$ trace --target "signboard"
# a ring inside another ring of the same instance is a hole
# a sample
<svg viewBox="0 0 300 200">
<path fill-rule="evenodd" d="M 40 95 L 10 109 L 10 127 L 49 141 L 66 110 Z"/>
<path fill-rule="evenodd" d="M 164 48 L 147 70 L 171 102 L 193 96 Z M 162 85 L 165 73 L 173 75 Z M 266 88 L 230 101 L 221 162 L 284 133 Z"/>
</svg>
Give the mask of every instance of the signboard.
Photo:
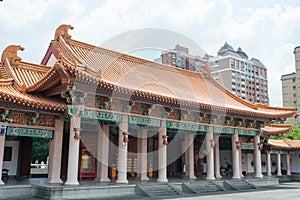
<svg viewBox="0 0 300 200">
<path fill-rule="evenodd" d="M 14 136 L 25 136 L 29 137 L 46 138 L 50 138 L 50 139 L 54 137 L 54 130 L 38 129 L 32 128 L 16 127 L 12 127 L 8 126 L 7 129 L 7 135 Z"/>
<path fill-rule="evenodd" d="M 217 126 L 219 127 L 214 127 L 214 133 L 217 133 L 222 134 L 220 133 L 226 134 L 230 134 L 230 135 L 234 134 L 234 128 L 225 127 L 221 127 Z"/>
<path fill-rule="evenodd" d="M 256 136 L 257 135 L 257 131 L 255 130 L 240 129 L 235 129 L 237 134 L 243 136 Z"/>
<path fill-rule="evenodd" d="M 290 151 L 289 154 L 294 155 L 300 155 L 300 152 L 298 151 Z"/>
<path fill-rule="evenodd" d="M 192 131 L 207 132 L 209 130 L 208 126 L 207 126 L 196 124 L 182 122 L 178 122 L 166 121 L 166 127 L 172 129 L 187 130 Z"/>
<path fill-rule="evenodd" d="M 287 154 L 287 151 L 280 150 L 280 154 L 283 155 Z M 278 150 L 273 150 L 269 153 L 273 154 L 277 154 L 278 152 Z"/>
<path fill-rule="evenodd" d="M 6 128 L 7 128 L 6 124 L 0 124 L 0 134 L 5 134 L 6 132 Z"/>
<path fill-rule="evenodd" d="M 241 145 L 241 149 L 244 150 L 254 150 L 254 144 L 252 143 L 242 143 Z"/>
<path fill-rule="evenodd" d="M 148 118 L 133 116 L 128 116 L 129 123 L 131 124 L 144 125 L 148 125 L 156 127 L 161 127 L 161 120 L 156 119 Z"/>
<path fill-rule="evenodd" d="M 122 116 L 121 114 L 117 114 L 113 113 L 100 111 L 94 110 L 89 110 L 85 109 L 84 112 L 83 117 L 86 118 L 101 120 L 107 121 L 120 122 L 122 121 Z"/>
</svg>

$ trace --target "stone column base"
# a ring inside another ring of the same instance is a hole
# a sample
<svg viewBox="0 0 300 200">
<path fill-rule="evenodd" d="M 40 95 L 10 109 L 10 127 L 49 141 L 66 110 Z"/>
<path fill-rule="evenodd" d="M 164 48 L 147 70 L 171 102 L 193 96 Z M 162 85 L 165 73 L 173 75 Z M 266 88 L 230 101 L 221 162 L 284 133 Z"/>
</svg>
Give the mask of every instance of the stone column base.
<svg viewBox="0 0 300 200">
<path fill-rule="evenodd" d="M 145 177 L 141 177 L 140 180 L 143 181 L 149 181 L 150 180 L 147 176 Z"/>
<path fill-rule="evenodd" d="M 216 175 L 217 180 L 218 179 L 221 179 L 223 177 L 220 175 Z"/>
<path fill-rule="evenodd" d="M 50 184 L 61 184 L 64 182 L 60 179 L 55 179 L 57 180 L 53 179 L 48 179 L 46 182 Z"/>
<path fill-rule="evenodd" d="M 117 180 L 116 183 L 121 184 L 128 184 L 128 180 Z"/>
<path fill-rule="evenodd" d="M 66 181 L 64 185 L 75 186 L 76 186 L 80 185 L 78 181 Z"/>
<path fill-rule="evenodd" d="M 256 175 L 255 178 L 263 178 L 263 175 L 261 173 L 260 175 Z"/>
<path fill-rule="evenodd" d="M 112 181 L 108 178 L 100 178 L 99 181 L 102 182 L 109 182 Z"/>
<path fill-rule="evenodd" d="M 168 179 L 166 178 L 159 178 L 158 177 L 157 182 L 166 183 L 168 182 Z"/>
</svg>

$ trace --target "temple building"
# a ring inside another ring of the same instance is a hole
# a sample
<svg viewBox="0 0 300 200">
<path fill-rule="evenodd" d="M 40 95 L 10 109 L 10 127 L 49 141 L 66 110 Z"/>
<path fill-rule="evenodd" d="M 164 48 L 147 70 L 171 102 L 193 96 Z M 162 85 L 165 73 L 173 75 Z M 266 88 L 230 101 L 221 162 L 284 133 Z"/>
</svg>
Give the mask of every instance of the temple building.
<svg viewBox="0 0 300 200">
<path fill-rule="evenodd" d="M 17 54 L 19 50 L 24 51 L 23 47 L 15 45 L 8 46 L 2 53 L 0 68 L 0 110 L 1 114 L 0 149 L 0 169 L 7 168 L 11 176 L 20 177 L 30 177 L 32 137 L 50 139 L 48 174 L 47 183 L 70 185 L 79 185 L 82 179 L 90 179 L 105 182 L 127 183 L 131 177 L 145 181 L 150 179 L 165 183 L 171 178 L 182 178 L 194 179 L 203 177 L 208 180 L 221 179 L 220 168 L 228 163 L 232 165 L 232 178 L 241 179 L 243 170 L 259 179 L 266 170 L 262 164 L 267 155 L 262 144 L 268 136 L 290 131 L 290 127 L 270 125 L 271 121 L 283 121 L 295 115 L 295 108 L 282 108 L 249 102 L 231 93 L 212 78 L 208 67 L 202 67 L 202 73 L 198 73 L 156 63 L 106 49 L 75 40 L 69 35 L 70 25 L 61 25 L 57 29 L 40 65 L 23 61 Z M 4 185 L 0 176 L 0 185 Z"/>
</svg>

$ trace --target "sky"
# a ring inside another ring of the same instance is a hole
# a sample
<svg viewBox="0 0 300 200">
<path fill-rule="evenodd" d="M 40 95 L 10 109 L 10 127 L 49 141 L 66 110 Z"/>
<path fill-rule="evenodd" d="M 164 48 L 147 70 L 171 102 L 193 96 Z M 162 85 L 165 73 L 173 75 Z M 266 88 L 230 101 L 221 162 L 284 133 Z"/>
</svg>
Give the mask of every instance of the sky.
<svg viewBox="0 0 300 200">
<path fill-rule="evenodd" d="M 61 24 L 71 24 L 75 29 L 70 32 L 74 39 L 97 45 L 104 44 L 120 34 L 141 29 L 167 30 L 185 37 L 196 43 L 207 53 L 211 55 L 216 55 L 218 51 L 226 41 L 235 49 L 241 47 L 250 57 L 255 57 L 264 63 L 268 70 L 268 77 L 270 105 L 277 106 L 282 106 L 281 87 L 280 79 L 282 74 L 295 72 L 295 64 L 293 51 L 295 47 L 300 45 L 300 1 L 290 0 L 254 0 L 250 1 L 232 0 L 166 0 L 158 1 L 136 0 L 72 0 L 24 0 L 20 1 L 14 0 L 3 0 L 0 4 L 0 53 L 9 45 L 16 44 L 25 47 L 25 51 L 18 53 L 23 60 L 36 63 L 40 63 L 47 49 L 50 42 L 54 37 L 55 29 Z M 164 48 L 169 49 L 174 48 L 172 43 L 165 43 Z M 174 40 L 167 37 L 163 40 Z"/>
</svg>

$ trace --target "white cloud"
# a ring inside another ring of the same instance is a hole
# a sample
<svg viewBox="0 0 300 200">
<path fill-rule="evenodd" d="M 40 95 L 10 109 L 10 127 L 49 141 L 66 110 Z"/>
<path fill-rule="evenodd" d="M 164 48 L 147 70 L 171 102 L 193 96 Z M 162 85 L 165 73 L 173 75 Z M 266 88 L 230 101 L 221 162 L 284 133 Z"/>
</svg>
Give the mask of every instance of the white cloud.
<svg viewBox="0 0 300 200">
<path fill-rule="evenodd" d="M 33 2 L 28 0 L 9 0 L 0 3 L 0 17 L 1 35 L 0 48 L 2 49 L 9 43 L 19 42 L 25 45 L 27 50 L 23 57 L 36 62 L 40 61 L 50 41 L 54 35 L 55 28 L 61 23 L 72 24 L 76 29 L 70 33 L 74 38 L 95 44 L 99 44 L 121 33 L 141 28 L 160 28 L 175 31 L 185 35 L 197 42 L 210 54 L 215 54 L 226 40 L 235 48 L 242 47 L 250 57 L 255 57 L 259 59 L 268 67 L 269 83 L 271 98 L 271 104 L 281 105 L 280 93 L 276 92 L 281 87 L 280 80 L 281 74 L 292 72 L 294 67 L 292 50 L 294 46 L 300 45 L 299 34 L 300 6 L 288 6 L 283 0 L 277 4 L 265 6 L 259 2 L 250 7 L 240 7 L 228 0 L 188 0 L 184 1 L 176 0 L 163 1 L 117 0 L 98 1 L 94 0 L 79 1 L 53 0 L 38 0 Z"/>
<path fill-rule="evenodd" d="M 23 0 L 21 1 L 7 1 L 1 2 L 0 9 L 0 20 L 1 28 L 11 31 L 17 31 L 25 27 L 31 26 L 32 24 L 33 23 L 39 20 L 45 11 L 47 7 L 47 3 L 46 2 L 42 0 L 38 0 L 33 3 L 32 2 L 32 1 L 27 0 Z"/>
</svg>

